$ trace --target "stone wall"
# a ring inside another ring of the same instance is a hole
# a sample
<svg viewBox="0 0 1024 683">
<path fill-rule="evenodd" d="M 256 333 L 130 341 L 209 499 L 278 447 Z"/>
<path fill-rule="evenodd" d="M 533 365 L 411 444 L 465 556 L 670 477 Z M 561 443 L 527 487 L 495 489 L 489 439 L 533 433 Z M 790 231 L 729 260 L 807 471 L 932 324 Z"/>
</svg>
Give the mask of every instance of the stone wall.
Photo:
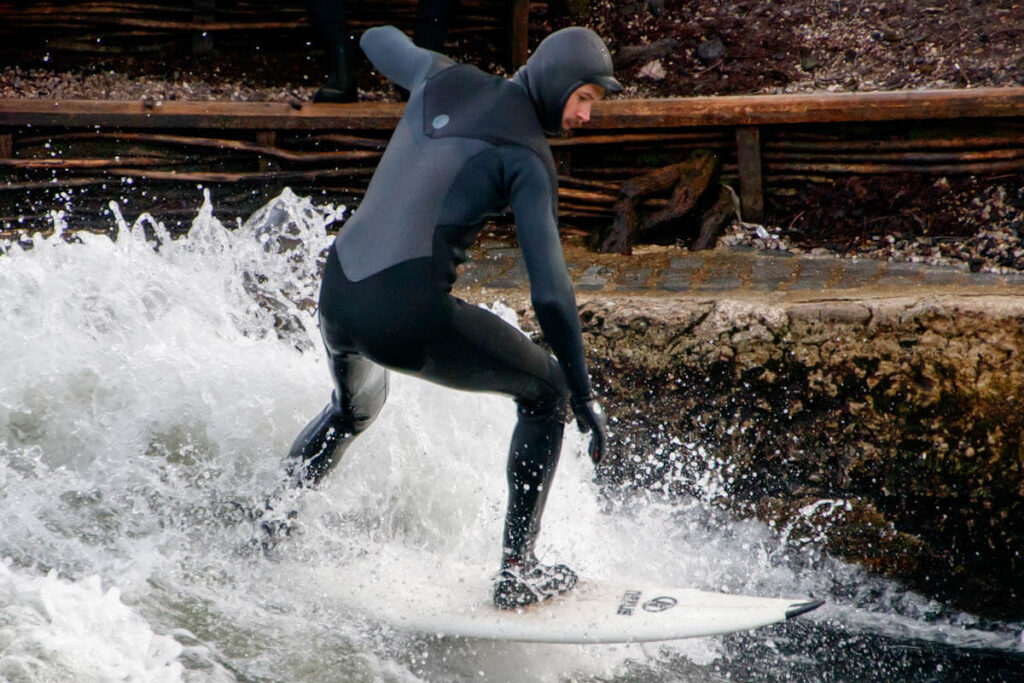
<svg viewBox="0 0 1024 683">
<path fill-rule="evenodd" d="M 582 303 L 581 316 L 593 372 L 615 424 L 615 459 L 606 471 L 621 480 L 681 489 L 711 468 L 724 473 L 721 501 L 740 515 L 754 515 L 786 531 L 792 543 L 821 542 L 829 553 L 900 580 L 914 588 L 977 613 L 1016 618 L 1023 616 L 1024 524 L 1024 299 L 998 296 L 937 296 L 806 302 L 778 302 L 665 298 L 595 298 Z M 705 445 L 706 455 L 692 455 L 684 468 L 657 462 L 657 446 L 665 433 Z"/>
</svg>

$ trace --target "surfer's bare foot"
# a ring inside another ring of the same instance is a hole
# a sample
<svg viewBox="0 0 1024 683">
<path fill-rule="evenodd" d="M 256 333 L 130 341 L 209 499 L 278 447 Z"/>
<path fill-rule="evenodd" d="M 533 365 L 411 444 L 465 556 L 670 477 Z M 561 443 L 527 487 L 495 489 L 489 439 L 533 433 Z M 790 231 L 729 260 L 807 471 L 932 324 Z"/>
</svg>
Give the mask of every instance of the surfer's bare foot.
<svg viewBox="0 0 1024 683">
<path fill-rule="evenodd" d="M 535 561 L 528 565 L 507 564 L 494 579 L 494 605 L 500 609 L 513 609 L 537 603 L 557 595 L 566 593 L 574 587 L 577 581 L 577 576 L 570 568 L 562 564 L 549 566 Z"/>
</svg>

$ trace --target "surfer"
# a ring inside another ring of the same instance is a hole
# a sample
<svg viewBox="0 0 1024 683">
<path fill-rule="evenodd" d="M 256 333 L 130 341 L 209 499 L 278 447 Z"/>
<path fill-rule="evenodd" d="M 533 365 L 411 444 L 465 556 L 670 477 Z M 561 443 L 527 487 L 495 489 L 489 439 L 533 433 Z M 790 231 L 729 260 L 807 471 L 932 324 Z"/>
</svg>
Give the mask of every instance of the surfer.
<svg viewBox="0 0 1024 683">
<path fill-rule="evenodd" d="M 577 577 L 566 565 L 546 566 L 537 561 L 533 548 L 562 443 L 567 398 L 581 430 L 592 433 L 588 451 L 596 465 L 607 449 L 606 419 L 593 393 L 586 365 L 574 293 L 563 258 L 557 226 L 557 175 L 546 137 L 588 122 L 592 104 L 607 91 L 620 91 L 606 46 L 594 32 L 577 26 L 550 34 L 512 78 L 506 80 L 416 46 L 399 30 L 391 26 L 369 29 L 359 44 L 380 73 L 409 92 L 408 103 L 360 205 L 340 231 L 327 257 L 319 299 L 319 322 L 335 387 L 329 404 L 300 433 L 290 451 L 289 472 L 298 485 L 314 487 L 336 465 L 351 442 L 372 423 L 387 398 L 389 368 L 457 389 L 505 394 L 515 399 L 518 413 L 507 464 L 508 497 L 500 572 L 494 582 L 494 603 L 503 609 L 526 605 L 572 589 Z M 496 315 L 450 295 L 458 268 L 486 219 L 500 214 L 512 207 L 519 246 L 528 272 L 533 310 L 555 358 Z"/>
</svg>

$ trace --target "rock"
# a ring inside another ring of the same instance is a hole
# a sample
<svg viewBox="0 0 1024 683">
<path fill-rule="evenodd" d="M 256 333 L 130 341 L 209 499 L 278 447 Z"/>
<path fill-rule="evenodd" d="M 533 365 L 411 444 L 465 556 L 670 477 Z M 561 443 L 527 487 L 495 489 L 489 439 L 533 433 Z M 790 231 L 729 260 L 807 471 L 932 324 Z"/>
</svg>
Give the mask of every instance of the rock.
<svg viewBox="0 0 1024 683">
<path fill-rule="evenodd" d="M 795 544 L 813 538 L 832 554 L 904 582 L 907 586 L 976 614 L 1018 619 L 1024 614 L 1024 591 L 1019 582 L 1024 560 L 1016 551 L 1024 545 L 1024 476 L 1021 471 L 1020 439 L 1024 426 L 1024 303 L 1015 298 L 902 297 L 848 302 L 801 303 L 643 298 L 587 301 L 580 311 L 596 382 L 605 389 L 607 410 L 617 421 L 615 476 L 631 482 L 686 491 L 686 482 L 717 475 L 724 502 L 741 514 L 753 514 L 791 533 Z M 662 432 L 705 445 L 706 454 L 684 462 L 686 476 L 660 480 L 657 461 L 644 445 Z M 629 406 L 628 412 L 617 414 L 615 406 Z"/>
<path fill-rule="evenodd" d="M 712 37 L 701 42 L 696 51 L 697 56 L 704 64 L 710 64 L 724 58 L 727 52 L 724 44 L 720 38 L 716 37 Z"/>
<path fill-rule="evenodd" d="M 638 72 L 638 76 L 642 78 L 646 78 L 657 81 L 663 80 L 666 77 L 667 73 L 664 67 L 659 60 L 654 60 L 645 64 Z"/>
</svg>

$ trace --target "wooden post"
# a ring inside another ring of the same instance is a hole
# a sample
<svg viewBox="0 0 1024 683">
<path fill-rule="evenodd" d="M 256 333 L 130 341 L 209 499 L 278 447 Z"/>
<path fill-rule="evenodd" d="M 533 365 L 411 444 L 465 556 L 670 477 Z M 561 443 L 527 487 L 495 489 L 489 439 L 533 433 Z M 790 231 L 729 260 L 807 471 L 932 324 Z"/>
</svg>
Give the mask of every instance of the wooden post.
<svg viewBox="0 0 1024 683">
<path fill-rule="evenodd" d="M 264 147 L 273 147 L 276 143 L 276 131 L 258 131 L 255 136 L 257 144 Z M 260 154 L 259 156 L 258 167 L 261 172 L 266 172 L 272 168 L 272 162 L 266 155 Z"/>
<path fill-rule="evenodd" d="M 529 15 L 529 0 L 508 0 L 508 30 L 510 49 L 509 60 L 511 69 L 515 69 L 523 65 L 527 60 L 529 48 L 528 43 Z"/>
<path fill-rule="evenodd" d="M 13 150 L 13 134 L 4 133 L 0 135 L 0 159 L 8 159 L 14 157 Z"/>
<path fill-rule="evenodd" d="M 736 130 L 737 158 L 740 186 L 740 197 L 742 217 L 744 221 L 755 223 L 763 223 L 764 215 L 763 176 L 761 152 L 760 128 L 756 126 L 739 126 Z"/>
</svg>

